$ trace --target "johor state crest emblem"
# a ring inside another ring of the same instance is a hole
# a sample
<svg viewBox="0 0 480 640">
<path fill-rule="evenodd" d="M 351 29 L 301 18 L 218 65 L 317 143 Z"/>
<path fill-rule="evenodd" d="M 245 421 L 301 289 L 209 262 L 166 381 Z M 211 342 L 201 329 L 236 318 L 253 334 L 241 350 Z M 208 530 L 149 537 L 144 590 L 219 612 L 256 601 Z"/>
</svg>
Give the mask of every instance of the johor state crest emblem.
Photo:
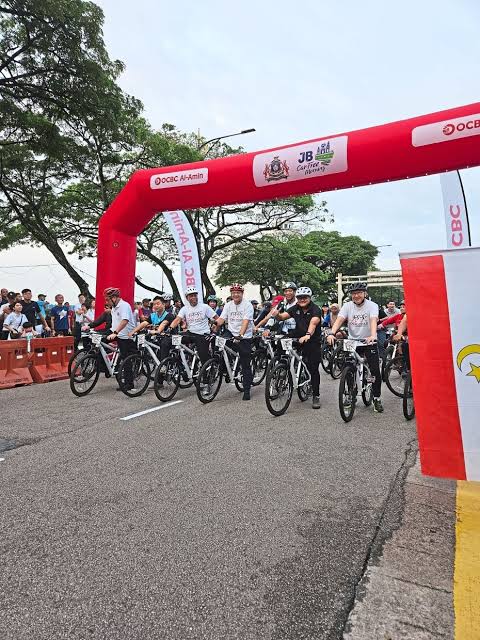
<svg viewBox="0 0 480 640">
<path fill-rule="evenodd" d="M 278 156 L 275 156 L 271 162 L 265 164 L 265 168 L 263 173 L 265 178 L 267 182 L 280 180 L 283 179 L 287 179 L 289 175 L 289 168 L 286 162 L 281 160 Z"/>
</svg>

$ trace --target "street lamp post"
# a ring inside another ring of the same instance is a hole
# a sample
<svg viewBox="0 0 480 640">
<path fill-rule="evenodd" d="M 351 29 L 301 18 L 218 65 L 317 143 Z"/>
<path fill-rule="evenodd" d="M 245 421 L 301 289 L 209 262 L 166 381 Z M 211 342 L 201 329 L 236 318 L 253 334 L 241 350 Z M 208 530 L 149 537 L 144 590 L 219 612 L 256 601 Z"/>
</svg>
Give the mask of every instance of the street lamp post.
<svg viewBox="0 0 480 640">
<path fill-rule="evenodd" d="M 249 128 L 236 133 L 229 134 L 227 135 L 221 136 L 208 140 L 198 147 L 196 151 L 200 151 L 203 148 L 211 143 L 214 143 L 209 148 L 205 154 L 206 157 L 209 152 L 215 145 L 219 141 L 223 139 L 255 132 L 257 130 L 254 128 Z"/>
</svg>

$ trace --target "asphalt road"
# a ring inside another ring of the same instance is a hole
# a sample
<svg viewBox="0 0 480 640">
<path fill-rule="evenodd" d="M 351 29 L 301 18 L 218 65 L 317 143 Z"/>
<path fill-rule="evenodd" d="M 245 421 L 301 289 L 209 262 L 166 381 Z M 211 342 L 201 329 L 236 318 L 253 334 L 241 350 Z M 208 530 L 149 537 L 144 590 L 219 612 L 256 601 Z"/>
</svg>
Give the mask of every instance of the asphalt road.
<svg viewBox="0 0 480 640">
<path fill-rule="evenodd" d="M 415 434 L 415 424 L 404 421 L 400 400 L 384 390 L 385 414 L 375 414 L 360 403 L 353 421 L 346 426 L 338 415 L 336 391 L 338 383 L 322 376 L 322 410 L 316 411 L 294 399 L 286 416 L 275 418 L 266 411 L 262 387 L 254 390 L 251 402 L 243 402 L 233 386 L 224 386 L 215 402 L 204 407 L 191 390 L 179 391 L 176 399 L 182 402 L 127 421 L 119 418 L 159 405 L 152 391 L 135 400 L 114 391 L 114 382 L 103 380 L 88 398 L 75 398 L 66 381 L 0 391 L 1 438 L 24 446 L 1 453 L 0 474 L 2 505 L 0 512 L 0 639 L 5 640 L 109 639 L 118 640 L 228 639 L 260 640 L 341 638 L 357 585 L 363 573 L 388 500 L 401 503 L 401 491 L 391 491 Z"/>
</svg>

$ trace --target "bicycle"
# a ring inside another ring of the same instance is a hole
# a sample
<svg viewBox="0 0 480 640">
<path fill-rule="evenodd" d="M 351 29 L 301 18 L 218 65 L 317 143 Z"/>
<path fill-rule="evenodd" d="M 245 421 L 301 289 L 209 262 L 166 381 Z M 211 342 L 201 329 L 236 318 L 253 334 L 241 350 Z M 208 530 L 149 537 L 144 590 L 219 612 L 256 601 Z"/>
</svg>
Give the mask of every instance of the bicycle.
<svg viewBox="0 0 480 640">
<path fill-rule="evenodd" d="M 97 383 L 100 374 L 102 360 L 106 370 L 106 377 L 116 376 L 118 382 L 118 372 L 119 368 L 120 352 L 118 347 L 103 341 L 104 336 L 102 333 L 90 332 L 90 337 L 92 342 L 91 347 L 88 351 L 81 351 L 72 363 L 70 377 L 70 387 L 72 392 L 80 398 L 91 392 Z"/>
<path fill-rule="evenodd" d="M 298 353 L 293 347 L 293 343 L 298 343 L 298 339 L 279 336 L 272 339 L 279 340 L 285 355 L 268 371 L 265 386 L 265 399 L 267 408 L 272 415 L 277 416 L 283 415 L 289 407 L 293 394 L 293 390 L 296 389 L 299 399 L 303 402 L 307 400 L 312 394 L 311 385 L 311 376 L 301 354 Z"/>
<path fill-rule="evenodd" d="M 403 399 L 402 403 L 403 407 L 403 413 L 406 420 L 408 421 L 412 420 L 415 416 L 415 409 L 413 391 L 412 376 L 410 371 L 409 371 L 406 378 Z"/>
<path fill-rule="evenodd" d="M 120 365 L 118 379 L 120 390 L 126 395 L 130 397 L 139 397 L 146 391 L 151 381 L 154 380 L 154 374 L 160 363 L 160 358 L 157 356 L 161 348 L 148 334 L 138 332 L 137 335 L 137 346 L 138 352 L 130 355 L 125 358 Z M 130 369 L 130 376 L 133 381 L 134 386 L 132 389 L 126 381 L 128 369 Z"/>
<path fill-rule="evenodd" d="M 203 364 L 199 372 L 196 383 L 197 396 L 202 403 L 206 404 L 212 402 L 218 394 L 224 377 L 227 384 L 233 381 L 238 391 L 242 392 L 244 390 L 243 383 L 243 377 L 240 362 L 240 357 L 239 353 L 226 343 L 233 343 L 233 338 L 227 338 L 216 336 L 215 341 L 214 356 Z M 253 377 L 252 386 L 257 386 L 263 379 L 263 371 L 261 376 L 256 374 L 256 361 L 253 353 L 251 364 Z"/>
<path fill-rule="evenodd" d="M 384 367 L 383 376 L 383 380 L 390 391 L 397 397 L 403 398 L 404 392 L 406 375 L 407 371 L 406 370 L 404 356 L 400 347 L 400 343 L 396 342 L 394 344 L 389 346 L 389 351 L 387 351 L 387 360 Z"/>
<path fill-rule="evenodd" d="M 374 379 L 370 371 L 366 358 L 359 355 L 356 349 L 360 346 L 364 346 L 368 343 L 364 341 L 345 339 L 342 346 L 345 356 L 345 364 L 340 379 L 338 400 L 340 415 L 345 422 L 350 422 L 354 414 L 357 400 L 358 390 L 360 389 L 363 402 L 365 406 L 371 406 L 373 399 L 373 391 L 372 386 Z"/>
<path fill-rule="evenodd" d="M 182 343 L 182 335 L 175 335 L 171 337 L 173 351 L 165 358 L 160 362 L 155 372 L 154 381 L 154 390 L 155 394 L 160 401 L 166 402 L 172 399 L 180 388 L 188 388 L 193 385 L 198 374 L 198 370 L 200 365 L 200 358 L 195 348 L 190 348 Z"/>
</svg>

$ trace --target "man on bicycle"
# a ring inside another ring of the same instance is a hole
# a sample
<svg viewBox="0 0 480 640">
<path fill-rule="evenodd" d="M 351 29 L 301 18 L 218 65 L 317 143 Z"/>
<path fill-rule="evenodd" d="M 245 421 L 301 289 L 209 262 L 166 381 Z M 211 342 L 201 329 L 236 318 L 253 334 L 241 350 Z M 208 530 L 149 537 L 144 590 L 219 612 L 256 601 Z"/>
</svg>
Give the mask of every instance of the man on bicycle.
<svg viewBox="0 0 480 640">
<path fill-rule="evenodd" d="M 251 366 L 251 351 L 253 331 L 253 305 L 247 300 L 243 300 L 244 288 L 241 284 L 236 284 L 231 285 L 230 289 L 232 300 L 226 303 L 220 317 L 216 322 L 217 326 L 227 323 L 228 329 L 238 344 L 238 351 L 240 358 L 240 363 L 242 368 L 243 384 L 244 391 L 243 400 L 250 400 L 250 391 L 253 379 L 253 374 Z"/>
<path fill-rule="evenodd" d="M 308 370 L 311 376 L 311 382 L 313 395 L 312 406 L 315 410 L 321 408 L 320 397 L 320 379 L 319 368 L 321 357 L 321 311 L 319 307 L 312 302 L 312 290 L 308 287 L 301 287 L 296 290 L 296 304 L 289 307 L 285 312 L 279 312 L 278 309 L 273 310 L 272 317 L 276 317 L 279 321 L 284 321 L 290 318 L 295 319 L 295 329 L 289 334 L 299 338 L 299 344 L 302 345 L 302 352 L 306 357 L 306 362 Z"/>
<path fill-rule="evenodd" d="M 206 335 L 210 334 L 209 320 L 215 320 L 219 317 L 209 305 L 198 302 L 198 291 L 196 287 L 192 286 L 185 290 L 186 303 L 179 311 L 175 318 L 170 325 L 170 329 L 174 330 L 183 320 L 186 324 L 187 330 L 183 337 L 182 342 L 195 344 L 202 364 L 208 360 L 210 356 L 209 351 L 209 345 L 206 339 Z"/>
<path fill-rule="evenodd" d="M 136 346 L 129 334 L 135 327 L 133 312 L 129 303 L 121 299 L 120 289 L 113 287 L 109 287 L 104 290 L 105 301 L 111 305 L 112 329 L 110 334 L 107 338 L 108 341 L 117 340 L 120 356 L 123 361 L 126 357 L 136 352 Z M 124 389 L 129 390 L 134 388 L 133 379 L 133 373 L 131 367 L 125 368 L 125 382 Z"/>
<path fill-rule="evenodd" d="M 366 299 L 367 287 L 366 283 L 359 282 L 351 285 L 349 290 L 352 300 L 342 306 L 327 338 L 328 343 L 333 345 L 335 340 L 335 334 L 346 321 L 348 328 L 348 338 L 354 340 L 362 340 L 366 342 L 366 346 L 360 346 L 357 350 L 359 354 L 365 356 L 371 372 L 375 379 L 373 383 L 373 399 L 374 411 L 380 413 L 384 411 L 381 399 L 381 378 L 377 343 L 373 344 L 376 340 L 379 309 L 377 304 Z"/>
</svg>

